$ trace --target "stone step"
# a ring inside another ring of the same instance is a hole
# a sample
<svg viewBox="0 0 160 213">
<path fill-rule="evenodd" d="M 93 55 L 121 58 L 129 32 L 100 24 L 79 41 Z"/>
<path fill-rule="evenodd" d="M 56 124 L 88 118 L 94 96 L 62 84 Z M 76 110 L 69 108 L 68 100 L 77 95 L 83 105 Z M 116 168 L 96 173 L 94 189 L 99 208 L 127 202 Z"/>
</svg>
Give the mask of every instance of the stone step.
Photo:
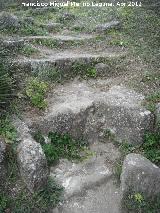
<svg viewBox="0 0 160 213">
<path fill-rule="evenodd" d="M 120 203 L 121 201 L 120 195 L 120 191 L 119 187 L 115 184 L 113 180 L 111 179 L 106 183 L 100 186 L 98 186 L 93 189 L 88 190 L 84 196 L 77 196 L 72 198 L 71 200 L 67 201 L 57 208 L 53 209 L 52 213 L 121 213 Z"/>
<path fill-rule="evenodd" d="M 80 41 L 89 40 L 95 38 L 95 35 L 89 34 L 74 35 L 70 35 L 56 34 L 50 34 L 52 35 L 44 36 L 29 36 L 23 37 L 21 38 L 27 41 L 40 40 L 58 40 L 62 42 L 69 41 Z"/>
<path fill-rule="evenodd" d="M 84 66 L 86 69 L 90 67 L 90 65 L 94 65 L 100 62 L 104 62 L 112 64 L 111 66 L 116 63 L 117 60 L 125 57 L 126 53 L 120 49 L 119 48 L 113 49 L 111 48 L 99 50 L 85 50 L 81 49 L 67 50 L 60 51 L 56 50 L 43 49 L 39 48 L 41 52 L 41 58 L 32 59 L 24 58 L 19 59 L 12 62 L 12 66 L 13 68 L 22 72 L 29 73 L 42 73 L 47 70 L 51 70 L 55 71 L 55 69 L 59 71 L 61 75 L 61 77 L 69 77 L 67 78 L 73 77 L 80 74 L 81 73 L 85 73 Z M 115 63 L 110 63 L 113 62 Z"/>
<path fill-rule="evenodd" d="M 47 99 L 48 103 L 48 109 L 41 115 L 32 114 L 30 111 L 24 114 L 24 119 L 26 123 L 33 131 L 38 129 L 42 131 L 42 133 L 46 134 L 51 131 L 62 133 L 70 133 L 75 138 L 81 138 L 82 136 L 91 144 L 97 141 L 107 141 L 108 137 L 111 137 L 120 142 L 124 141 L 135 145 L 143 143 L 143 138 L 146 130 L 151 130 L 154 122 L 154 118 L 150 111 L 146 110 L 142 105 L 144 100 L 144 96 L 122 86 L 113 86 L 108 90 L 102 91 L 98 88 L 92 88 L 85 82 L 74 81 L 74 82 L 58 86 L 49 94 Z"/>
<path fill-rule="evenodd" d="M 75 35 L 71 35 L 55 34 L 51 34 L 47 36 L 29 36 L 21 38 L 27 42 L 31 42 L 32 43 L 38 47 L 46 47 L 52 49 L 56 49 L 71 48 L 75 47 L 75 48 L 83 45 L 87 43 L 87 44 L 92 41 L 93 42 L 96 37 L 95 35 L 87 34 Z"/>
<path fill-rule="evenodd" d="M 120 154 L 118 150 L 113 144 L 109 143 L 105 144 L 101 143 L 95 143 L 97 144 L 92 144 L 90 147 L 91 152 L 90 157 L 87 157 L 87 159 L 79 163 L 74 163 L 64 159 L 60 161 L 60 163 L 55 167 L 51 167 L 50 172 L 50 176 L 55 179 L 60 184 L 64 187 L 64 194 L 65 200 L 78 195 L 84 195 L 88 189 L 90 189 L 100 185 L 107 182 L 108 181 L 113 177 L 113 166 L 116 160 L 120 158 Z"/>
<path fill-rule="evenodd" d="M 90 212 L 89 206 L 96 210 L 100 213 L 104 212 L 111 204 L 111 193 L 113 199 L 114 195 L 119 200 L 119 188 L 113 184 L 114 180 L 113 171 L 114 163 L 120 158 L 120 154 L 118 149 L 111 143 L 96 143 L 91 145 L 90 149 L 93 155 L 88 158 L 82 162 L 78 163 L 73 163 L 66 160 L 61 160 L 59 164 L 55 167 L 51 168 L 50 176 L 56 180 L 60 184 L 64 187 L 64 203 L 55 211 L 60 212 Z M 100 203 L 95 205 L 92 201 L 95 201 L 97 195 L 97 199 L 105 197 L 107 204 L 104 205 L 104 199 L 101 201 L 103 205 L 100 206 Z M 116 205 L 116 209 L 118 205 Z"/>
</svg>

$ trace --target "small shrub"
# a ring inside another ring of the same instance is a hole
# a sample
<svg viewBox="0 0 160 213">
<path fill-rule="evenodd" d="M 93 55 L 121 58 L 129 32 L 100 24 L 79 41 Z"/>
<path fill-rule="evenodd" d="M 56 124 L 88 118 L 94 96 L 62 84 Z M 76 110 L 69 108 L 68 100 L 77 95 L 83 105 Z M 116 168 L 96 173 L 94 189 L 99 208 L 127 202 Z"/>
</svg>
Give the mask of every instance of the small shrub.
<svg viewBox="0 0 160 213">
<path fill-rule="evenodd" d="M 38 80 L 37 78 L 31 78 L 26 87 L 26 92 L 27 98 L 28 96 L 32 104 L 40 109 L 45 109 L 47 105 L 46 101 L 44 100 L 46 92 L 47 92 L 48 87 L 46 83 Z"/>
</svg>

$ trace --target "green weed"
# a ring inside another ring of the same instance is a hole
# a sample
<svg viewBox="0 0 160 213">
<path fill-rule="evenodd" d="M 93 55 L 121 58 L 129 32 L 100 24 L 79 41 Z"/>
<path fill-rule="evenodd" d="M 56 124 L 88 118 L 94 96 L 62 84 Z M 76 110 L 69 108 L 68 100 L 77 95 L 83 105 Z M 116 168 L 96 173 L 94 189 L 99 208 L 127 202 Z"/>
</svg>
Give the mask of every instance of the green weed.
<svg viewBox="0 0 160 213">
<path fill-rule="evenodd" d="M 43 38 L 44 39 L 39 38 L 37 39 L 36 39 L 33 41 L 32 42 L 33 44 L 37 44 L 41 46 L 45 46 L 51 48 L 56 48 L 60 45 L 59 44 L 58 40 L 51 39 L 47 39 Z"/>
<path fill-rule="evenodd" d="M 160 24 L 158 15 L 152 10 L 151 10 L 144 8 L 135 8 L 123 7 L 125 8 L 120 8 L 119 13 L 119 17 L 121 20 L 123 24 L 123 30 L 122 34 L 124 40 L 127 40 L 128 46 L 133 54 L 136 56 L 138 55 L 143 61 L 151 66 L 155 67 L 159 67 L 158 61 L 159 51 L 159 34 Z"/>
<path fill-rule="evenodd" d="M 122 171 L 122 161 L 118 161 L 120 162 L 116 162 L 114 166 L 114 171 L 115 177 L 118 179 L 116 180 L 120 180 L 120 178 Z"/>
<path fill-rule="evenodd" d="M 37 36 L 35 35 L 39 36 L 38 35 L 44 36 L 48 34 L 48 32 L 43 28 L 37 25 L 27 24 L 28 23 L 23 23 L 20 27 L 15 29 L 16 28 L 4 29 L 2 31 L 3 34 L 12 35 L 17 34 L 21 36 L 31 36 L 29 35 Z"/>
<path fill-rule="evenodd" d="M 151 110 L 149 111 L 154 112 L 156 108 L 156 103 L 159 103 L 160 101 L 160 92 L 156 92 L 154 93 L 153 93 L 147 96 L 145 100 L 145 105 L 147 106 L 148 110 Z"/>
<path fill-rule="evenodd" d="M 160 77 L 159 73 L 150 73 L 150 71 L 147 71 L 147 73 L 146 71 L 142 80 L 144 82 L 153 82 L 153 83 L 158 81 L 159 82 L 160 81 Z"/>
<path fill-rule="evenodd" d="M 62 196 L 63 188 L 57 184 L 54 180 L 54 179 L 49 178 L 48 181 L 47 185 L 42 189 L 35 192 L 31 194 L 23 183 L 20 178 L 19 169 L 17 161 L 16 150 L 16 146 L 15 148 L 13 144 L 7 146 L 6 160 L 6 169 L 7 167 L 6 179 L 5 183 L 1 186 L 0 187 L 0 213 L 8 212 L 19 213 L 23 212 L 28 213 L 36 212 L 45 213 L 49 212 L 52 208 L 53 208 L 62 200 Z M 15 185 L 16 187 L 16 192 L 15 189 Z M 14 190 L 14 195 L 13 193 Z"/>
<path fill-rule="evenodd" d="M 147 132 L 144 136 L 144 142 L 139 146 L 134 146 L 130 144 L 126 143 L 123 143 L 119 144 L 119 146 L 122 156 L 122 161 L 127 154 L 132 153 L 138 153 L 143 155 L 147 158 L 152 162 L 159 165 L 160 163 L 160 133 L 155 133 Z"/>
<path fill-rule="evenodd" d="M 144 142 L 142 148 L 145 156 L 154 163 L 158 164 L 159 166 L 160 162 L 160 133 L 146 133 L 145 135 Z"/>
<path fill-rule="evenodd" d="M 158 213 L 160 209 L 160 196 L 158 196 L 154 199 L 149 199 L 143 194 L 139 192 L 134 192 L 131 188 L 130 192 L 125 195 L 122 201 L 122 209 L 127 213 L 133 212 L 138 213 Z"/>
<path fill-rule="evenodd" d="M 58 69 L 55 67 L 51 67 L 53 68 L 43 69 L 37 72 L 35 72 L 35 76 L 39 77 L 37 78 L 43 81 L 52 82 L 58 82 L 58 83 L 62 81 L 62 72 Z"/>
<path fill-rule="evenodd" d="M 0 212 L 4 212 L 9 211 L 15 213 L 22 213 L 20 212 L 30 213 L 35 212 L 46 213 L 50 211 L 53 208 L 61 201 L 63 188 L 56 184 L 54 180 L 53 179 L 49 179 L 46 188 L 37 192 L 33 193 L 35 194 L 30 194 L 25 188 L 21 189 L 16 195 L 16 196 L 11 195 L 6 192 L 1 192 L 0 195 Z"/>
<path fill-rule="evenodd" d="M 110 141 L 115 142 L 115 136 L 114 132 L 109 129 L 106 129 L 105 132 L 105 137 Z"/>
<path fill-rule="evenodd" d="M 12 143 L 16 140 L 17 136 L 17 132 L 15 128 L 12 124 L 10 120 L 6 117 L 1 119 L 0 120 L 0 136 L 1 134 L 3 138 L 4 137 L 6 141 L 6 143 Z"/>
<path fill-rule="evenodd" d="M 45 82 L 41 81 L 40 81 L 36 78 L 31 78 L 28 82 L 28 83 L 26 87 L 26 91 L 25 89 L 26 93 L 27 97 L 28 97 L 33 105 L 34 106 L 38 107 L 40 109 L 45 109 L 47 106 L 47 104 L 45 100 L 44 101 L 46 93 L 48 88 L 48 86 Z"/>
<path fill-rule="evenodd" d="M 75 75 L 79 74 L 81 77 L 85 78 L 89 77 L 94 78 L 97 76 L 96 68 L 95 70 L 94 64 L 88 64 L 80 62 L 74 62 L 72 66 L 72 71 L 74 75 Z"/>
<path fill-rule="evenodd" d="M 20 50 L 20 54 L 21 53 L 26 56 L 30 56 L 38 53 L 40 52 L 35 48 L 31 46 L 33 45 L 26 45 Z"/>
<path fill-rule="evenodd" d="M 80 160 L 84 157 L 82 155 L 81 157 L 81 152 L 83 152 L 87 144 L 84 142 L 80 140 L 74 140 L 70 135 L 66 134 L 62 135 L 57 133 L 50 132 L 48 135 L 49 140 L 50 138 L 51 143 L 45 144 L 42 135 L 38 132 L 34 137 L 37 141 L 41 143 L 43 149 L 47 159 L 49 165 L 51 165 L 55 163 L 61 158 L 66 158 L 69 160 Z"/>
</svg>

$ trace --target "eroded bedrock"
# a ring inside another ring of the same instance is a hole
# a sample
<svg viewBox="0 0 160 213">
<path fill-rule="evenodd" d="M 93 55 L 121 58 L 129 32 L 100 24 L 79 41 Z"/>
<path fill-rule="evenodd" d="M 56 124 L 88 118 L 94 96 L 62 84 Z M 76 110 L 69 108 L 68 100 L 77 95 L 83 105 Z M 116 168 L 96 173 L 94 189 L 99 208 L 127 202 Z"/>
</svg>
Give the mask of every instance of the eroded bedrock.
<svg viewBox="0 0 160 213">
<path fill-rule="evenodd" d="M 142 143 L 144 134 L 146 130 L 151 130 L 153 125 L 154 119 L 153 115 L 146 108 L 142 106 L 145 97 L 122 86 L 114 86 L 106 91 L 102 91 L 98 88 L 93 88 L 84 82 L 75 81 L 73 82 L 58 86 L 48 95 L 48 108 L 44 114 L 36 115 L 29 111 L 24 114 L 24 120 L 29 127 L 34 131 L 40 130 L 43 134 L 47 134 L 50 131 L 62 133 L 70 133 L 73 137 L 78 138 L 82 137 L 90 143 L 98 141 L 106 141 L 106 132 L 110 131 L 119 142 L 124 141 L 136 145 Z"/>
</svg>

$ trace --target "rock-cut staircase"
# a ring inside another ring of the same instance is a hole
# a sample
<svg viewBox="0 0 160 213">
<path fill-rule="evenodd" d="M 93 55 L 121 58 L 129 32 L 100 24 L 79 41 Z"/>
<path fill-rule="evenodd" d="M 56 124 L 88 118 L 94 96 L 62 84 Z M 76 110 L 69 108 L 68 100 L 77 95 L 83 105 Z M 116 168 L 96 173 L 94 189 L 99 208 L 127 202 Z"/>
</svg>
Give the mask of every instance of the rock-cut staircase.
<svg viewBox="0 0 160 213">
<path fill-rule="evenodd" d="M 142 143 L 143 137 L 146 130 L 151 130 L 153 123 L 153 117 L 150 111 L 146 110 L 143 106 L 144 96 L 126 88 L 124 85 L 117 85 L 113 78 L 111 82 L 109 79 L 94 79 L 90 80 L 73 80 L 56 86 L 49 93 L 47 98 L 48 106 L 45 112 L 39 114 L 34 111 L 26 110 L 23 114 L 23 120 L 28 127 L 31 133 L 35 131 L 39 130 L 46 136 L 50 130 L 61 133 L 69 133 L 75 138 L 83 138 L 89 142 L 90 148 L 92 155 L 82 162 L 78 163 L 69 162 L 68 160 L 62 159 L 57 166 L 50 168 L 50 176 L 55 178 L 64 188 L 64 202 L 59 204 L 59 206 L 51 212 L 56 213 L 120 213 L 120 190 L 119 186 L 115 184 L 114 167 L 120 156 L 119 150 L 108 140 L 106 132 L 112 134 L 115 140 L 121 143 L 124 141 L 136 145 Z M 73 62 L 80 62 L 84 64 L 91 63 L 97 64 L 102 61 L 107 62 L 108 59 L 118 59 L 126 53 L 121 48 L 109 48 L 100 44 L 96 47 L 90 47 L 87 42 L 85 47 L 80 47 L 64 48 L 64 44 L 69 41 L 77 40 L 79 41 L 92 39 L 92 36 L 73 36 L 63 35 L 59 36 L 56 35 L 44 38 L 46 39 L 56 39 L 62 44 L 61 48 L 54 49 L 37 46 L 41 54 L 35 58 L 27 58 L 22 56 L 14 61 L 14 65 L 21 71 L 31 74 L 37 72 L 43 72 L 47 69 L 57 67 L 63 76 L 71 75 Z M 30 41 L 43 38 L 39 37 L 26 37 L 22 39 Z"/>
</svg>

